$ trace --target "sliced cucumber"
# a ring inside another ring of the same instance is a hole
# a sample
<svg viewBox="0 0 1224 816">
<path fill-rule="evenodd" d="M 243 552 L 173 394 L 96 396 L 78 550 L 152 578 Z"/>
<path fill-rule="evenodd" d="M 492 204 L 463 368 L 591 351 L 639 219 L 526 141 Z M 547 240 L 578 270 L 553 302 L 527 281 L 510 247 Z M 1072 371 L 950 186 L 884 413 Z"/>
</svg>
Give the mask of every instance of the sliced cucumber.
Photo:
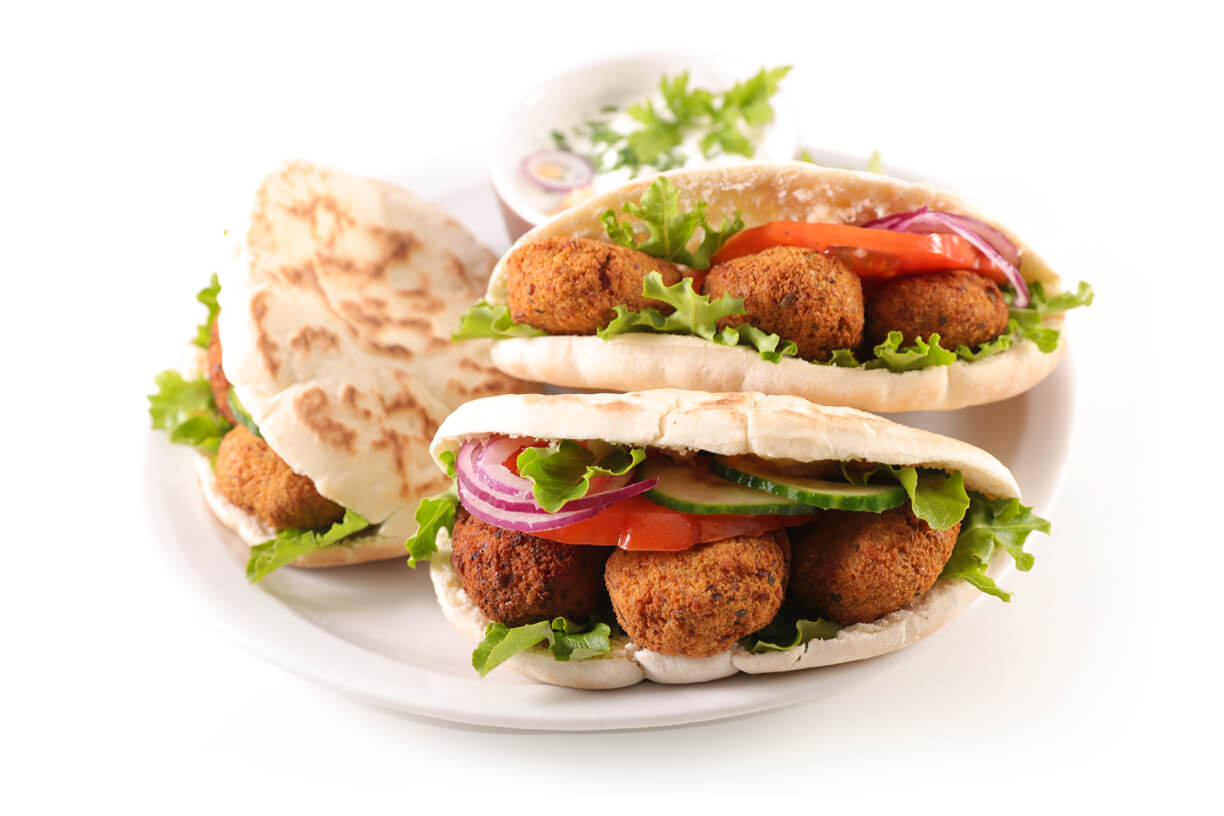
<svg viewBox="0 0 1224 816">
<path fill-rule="evenodd" d="M 713 473 L 739 485 L 820 508 L 857 511 L 880 512 L 902 505 L 907 499 L 905 488 L 895 482 L 860 486 L 808 477 L 771 473 L 764 467 L 747 463 L 738 457 L 733 461 L 715 456 L 712 467 Z"/>
<path fill-rule="evenodd" d="M 751 514 L 794 515 L 814 512 L 814 508 L 806 504 L 734 484 L 713 474 L 684 465 L 653 459 L 640 466 L 639 473 L 642 479 L 659 478 L 659 484 L 643 495 L 657 504 L 682 512 L 700 514 Z"/>
</svg>

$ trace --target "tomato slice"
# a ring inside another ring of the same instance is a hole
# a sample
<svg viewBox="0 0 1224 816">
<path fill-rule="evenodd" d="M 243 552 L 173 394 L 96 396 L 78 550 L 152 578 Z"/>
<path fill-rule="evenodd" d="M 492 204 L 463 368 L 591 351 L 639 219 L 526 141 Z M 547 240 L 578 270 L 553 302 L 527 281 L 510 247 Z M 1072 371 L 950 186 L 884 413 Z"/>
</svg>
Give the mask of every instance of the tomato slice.
<svg viewBox="0 0 1224 816">
<path fill-rule="evenodd" d="M 957 234 L 918 234 L 837 224 L 784 221 L 775 221 L 739 232 L 730 238 L 713 257 L 713 264 L 756 253 L 775 246 L 795 246 L 814 250 L 837 257 L 863 279 L 885 279 L 901 275 L 960 269 L 977 271 L 1001 284 L 1009 282 L 1003 272 L 994 267 L 984 255 Z"/>
<path fill-rule="evenodd" d="M 539 537 L 567 544 L 599 546 L 616 546 L 628 550 L 676 551 L 687 549 L 697 544 L 742 535 L 757 535 L 774 530 L 806 523 L 814 519 L 815 515 L 780 516 L 776 515 L 706 515 L 682 513 L 655 504 L 643 496 L 636 496 L 616 503 L 592 518 L 560 528 L 534 533 Z"/>
</svg>

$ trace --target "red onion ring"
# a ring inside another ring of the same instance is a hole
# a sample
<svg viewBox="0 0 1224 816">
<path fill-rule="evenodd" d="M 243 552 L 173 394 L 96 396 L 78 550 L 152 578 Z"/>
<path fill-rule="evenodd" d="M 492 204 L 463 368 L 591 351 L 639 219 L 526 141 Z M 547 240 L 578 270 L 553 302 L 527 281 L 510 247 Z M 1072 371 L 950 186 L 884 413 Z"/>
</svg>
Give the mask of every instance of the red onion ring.
<svg viewBox="0 0 1224 816">
<path fill-rule="evenodd" d="M 500 464 L 519 443 L 506 437 L 485 444 L 470 440 L 462 446 L 456 460 L 456 474 L 461 500 L 473 515 L 504 528 L 526 532 L 552 529 L 582 520 L 620 501 L 645 492 L 657 485 L 657 478 L 629 484 L 632 475 L 628 473 L 609 482 L 602 491 L 569 501 L 559 513 L 547 513 L 535 501 L 529 480 L 515 475 Z M 487 474 L 486 468 L 489 461 L 511 478 L 527 485 L 526 493 L 501 493 L 493 483 L 503 476 Z M 467 505 L 469 499 L 481 512 L 477 512 Z M 568 519 L 558 523 L 553 523 L 557 518 Z"/>
<path fill-rule="evenodd" d="M 926 206 L 914 211 L 894 214 L 866 223 L 863 227 L 922 234 L 937 233 L 952 233 L 964 238 L 990 260 L 992 264 L 1002 272 L 1016 291 L 1013 305 L 1019 308 L 1026 307 L 1030 301 L 1030 295 L 1027 285 L 1019 271 L 1020 251 L 1013 241 L 998 229 L 980 220 L 967 216 L 930 210 Z"/>
<path fill-rule="evenodd" d="M 551 192 L 565 192 L 588 185 L 593 181 L 595 174 L 594 165 L 586 158 L 566 151 L 556 150 L 544 150 L 531 154 L 522 160 L 521 169 L 528 179 L 541 188 Z M 539 172 L 539 166 L 547 164 L 560 168 L 564 175 L 560 178 L 552 178 Z"/>
<path fill-rule="evenodd" d="M 534 512 L 517 512 L 497 508 L 474 496 L 465 486 L 465 481 L 459 480 L 457 484 L 458 496 L 463 507 L 472 515 L 488 523 L 504 529 L 532 533 L 563 527 L 592 517 L 602 511 L 603 507 L 595 507 L 582 510 L 549 514 L 542 511 Z"/>
</svg>

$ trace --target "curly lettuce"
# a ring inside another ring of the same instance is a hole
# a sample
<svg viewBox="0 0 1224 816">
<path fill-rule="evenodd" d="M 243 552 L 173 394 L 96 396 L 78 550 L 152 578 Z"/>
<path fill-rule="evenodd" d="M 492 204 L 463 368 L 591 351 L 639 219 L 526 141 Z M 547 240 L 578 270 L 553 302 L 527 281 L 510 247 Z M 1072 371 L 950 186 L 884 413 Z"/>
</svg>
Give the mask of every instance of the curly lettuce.
<svg viewBox="0 0 1224 816">
<path fill-rule="evenodd" d="M 790 341 L 782 341 L 778 335 L 769 333 L 749 324 L 719 329 L 718 322 L 725 317 L 746 314 L 742 299 L 726 295 L 713 302 L 708 294 L 698 294 L 694 289 L 692 279 L 686 277 L 671 286 L 665 285 L 659 272 L 650 272 L 643 278 L 643 296 L 663 302 L 675 310 L 666 316 L 654 307 L 633 311 L 622 305 L 614 306 L 615 318 L 597 332 L 597 336 L 605 340 L 626 332 L 647 332 L 693 335 L 725 346 L 747 345 L 756 349 L 762 359 L 772 362 L 797 354 L 797 345 Z"/>
<path fill-rule="evenodd" d="M 214 457 L 223 438 L 233 426 L 217 411 L 209 382 L 202 378 L 187 380 L 175 370 L 166 370 L 154 377 L 158 392 L 148 396 L 150 416 L 154 430 L 168 430 L 171 443 L 190 445 Z"/>
<path fill-rule="evenodd" d="M 246 567 L 246 576 L 249 582 L 256 583 L 264 579 L 268 574 L 306 554 L 337 544 L 348 537 L 369 527 L 370 523 L 351 509 L 346 509 L 344 517 L 325 531 L 290 529 L 280 531 L 275 538 L 251 548 L 250 556 Z"/>
<path fill-rule="evenodd" d="M 453 531 L 459 500 L 453 483 L 451 488 L 439 495 L 422 499 L 419 503 L 414 516 L 418 526 L 416 533 L 405 541 L 405 546 L 409 554 L 408 566 L 414 568 L 420 562 L 430 560 L 437 551 L 436 540 L 439 529 L 446 529 L 449 534 Z"/>
<path fill-rule="evenodd" d="M 643 449 L 618 446 L 593 446 L 589 448 L 572 440 L 562 440 L 545 447 L 530 447 L 523 450 L 516 459 L 519 475 L 533 482 L 533 498 L 544 511 L 551 513 L 557 512 L 568 502 L 585 496 L 589 490 L 591 477 L 600 476 L 621 476 L 629 472 L 647 457 Z"/>
<path fill-rule="evenodd" d="M 1051 352 L 1057 347 L 1060 331 L 1042 325 L 1043 319 L 1049 315 L 1062 313 L 1070 309 L 1092 305 L 1095 293 L 1088 283 L 1080 281 L 1075 292 L 1065 292 L 1052 297 L 1046 295 L 1043 285 L 1039 282 L 1029 283 L 1030 301 L 1028 307 L 1018 308 L 1011 305 L 1016 294 L 1008 287 L 1003 288 L 1004 299 L 1009 303 L 1009 334 L 1021 339 L 1032 340 L 1044 354 Z"/>
<path fill-rule="evenodd" d="M 639 244 L 634 228 L 629 224 L 620 222 L 612 209 L 606 210 L 601 217 L 608 237 L 614 243 L 640 251 L 653 257 L 685 265 L 698 270 L 707 269 L 713 256 L 731 236 L 743 229 L 744 224 L 738 211 L 732 220 L 724 219 L 720 227 L 715 229 L 706 218 L 706 202 L 698 200 L 690 212 L 681 212 L 679 205 L 679 191 L 666 177 L 660 176 L 650 186 L 636 205 L 628 201 L 621 207 L 624 212 L 640 220 L 646 225 L 648 237 Z M 702 231 L 702 240 L 696 251 L 691 252 L 686 248 L 699 227 Z"/>
<path fill-rule="evenodd" d="M 1010 594 L 1000 589 L 986 571 L 997 549 L 1001 547 L 1012 557 L 1019 571 L 1029 571 L 1034 563 L 1034 557 L 1023 549 L 1025 541 L 1033 531 L 1049 534 L 1050 522 L 1034 514 L 1031 507 L 1023 505 L 1017 498 L 990 499 L 973 492 L 969 509 L 964 520 L 953 552 L 939 577 L 963 579 L 981 591 L 1006 601 L 1010 601 Z"/>
<path fill-rule="evenodd" d="M 822 618 L 809 619 L 780 614 L 767 626 L 755 633 L 741 640 L 741 644 L 748 652 L 756 654 L 771 651 L 786 651 L 815 639 L 826 640 L 836 637 L 842 626 L 836 622 Z"/>
<path fill-rule="evenodd" d="M 555 659 L 559 661 L 579 661 L 607 654 L 611 647 L 611 627 L 606 623 L 593 620 L 585 624 L 578 624 L 561 617 L 511 628 L 500 622 L 491 622 L 486 629 L 485 636 L 472 653 L 472 665 L 482 677 L 509 659 L 546 641 Z"/>
<path fill-rule="evenodd" d="M 843 475 L 850 484 L 866 486 L 877 473 L 883 478 L 893 478 L 905 489 L 914 515 L 935 529 L 942 530 L 951 528 L 963 520 L 971 504 L 971 499 L 964 486 L 963 476 L 958 470 L 951 473 L 935 470 L 877 464 L 868 469 L 852 470 L 843 465 Z"/>
<path fill-rule="evenodd" d="M 546 336 L 547 332 L 529 325 L 517 323 L 512 318 L 506 305 L 491 306 L 486 300 L 480 300 L 460 317 L 459 324 L 451 338 L 453 342 L 484 338 L 501 339 L 514 337 Z"/>
<path fill-rule="evenodd" d="M 864 364 L 866 369 L 886 368 L 891 371 L 898 372 L 918 370 L 934 366 L 949 365 L 957 359 L 956 353 L 944 349 L 939 343 L 941 335 L 934 333 L 925 341 L 921 338 L 916 338 L 913 345 L 902 348 L 903 334 L 898 331 L 890 331 L 886 341 L 874 347 L 875 359 Z"/>
<path fill-rule="evenodd" d="M 201 348 L 209 348 L 211 336 L 211 325 L 219 311 L 218 297 L 220 290 L 218 276 L 214 273 L 211 277 L 209 285 L 204 288 L 197 293 L 196 299 L 208 309 L 207 319 L 197 327 L 196 335 L 192 343 Z"/>
</svg>

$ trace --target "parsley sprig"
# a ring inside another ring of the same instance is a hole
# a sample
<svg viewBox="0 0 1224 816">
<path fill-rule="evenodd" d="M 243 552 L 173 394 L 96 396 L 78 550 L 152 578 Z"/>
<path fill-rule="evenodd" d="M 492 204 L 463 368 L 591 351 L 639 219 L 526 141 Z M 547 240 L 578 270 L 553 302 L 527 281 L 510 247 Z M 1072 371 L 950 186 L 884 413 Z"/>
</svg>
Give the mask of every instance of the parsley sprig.
<svg viewBox="0 0 1224 816">
<path fill-rule="evenodd" d="M 687 158 L 680 149 L 688 135 L 700 134 L 699 148 L 706 158 L 726 153 L 752 157 L 755 151 L 749 131 L 773 121 L 774 112 L 771 100 L 792 66 L 761 69 L 758 73 L 721 93 L 689 86 L 689 72 L 661 77 L 659 85 L 664 104 L 657 109 L 653 100 L 648 99 L 625 108 L 625 113 L 634 120 L 634 127 L 626 132 L 614 129 L 608 119 L 590 119 L 573 129 L 573 135 L 589 138 L 594 155 L 590 156 L 600 173 L 629 168 L 635 177 L 644 167 L 661 172 L 682 166 Z M 560 149 L 570 149 L 566 135 L 558 131 L 552 131 L 553 144 Z M 603 112 L 614 112 L 615 108 L 605 108 Z"/>
</svg>

